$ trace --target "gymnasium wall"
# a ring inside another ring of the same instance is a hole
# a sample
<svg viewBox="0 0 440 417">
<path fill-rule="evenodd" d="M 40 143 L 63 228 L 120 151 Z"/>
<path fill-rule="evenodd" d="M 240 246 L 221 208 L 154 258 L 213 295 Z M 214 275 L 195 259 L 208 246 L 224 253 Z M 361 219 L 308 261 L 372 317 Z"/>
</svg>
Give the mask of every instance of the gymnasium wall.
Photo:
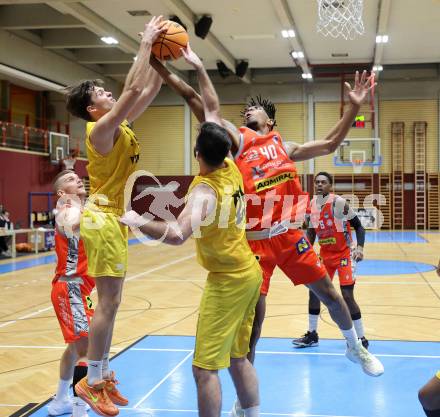
<svg viewBox="0 0 440 417">
<path fill-rule="evenodd" d="M 11 214 L 11 218 L 14 223 L 19 222 L 22 227 L 28 227 L 29 223 L 28 208 L 28 194 L 30 191 L 35 192 L 45 192 L 52 191 L 52 180 L 61 169 L 59 166 L 54 166 L 50 164 L 48 156 L 35 153 L 4 150 L 0 148 L 0 202 Z M 36 197 L 33 201 L 34 211 L 43 211 L 47 210 L 47 199 L 43 197 Z M 86 167 L 87 161 L 76 161 L 75 170 L 81 178 L 87 176 Z"/>
<path fill-rule="evenodd" d="M 391 122 L 405 122 L 404 155 L 404 167 L 405 173 L 414 173 L 414 149 L 413 128 L 414 122 L 423 121 L 427 121 L 426 171 L 430 173 L 439 171 L 438 166 L 439 137 L 438 126 L 439 122 L 438 117 L 438 100 L 384 100 L 379 102 L 379 133 L 382 140 L 381 147 L 383 158 L 383 164 L 380 172 L 386 173 L 390 173 L 392 169 L 391 162 Z"/>
<path fill-rule="evenodd" d="M 135 123 L 134 127 L 143 149 L 141 159 L 141 168 L 150 170 L 158 175 L 183 175 L 184 143 L 184 105 L 154 106 L 149 109 Z M 406 174 L 414 172 L 414 159 L 413 122 L 424 121 L 428 122 L 427 135 L 427 172 L 438 172 L 439 137 L 438 100 L 432 99 L 406 99 L 404 100 L 380 100 L 378 109 L 379 117 L 379 133 L 383 163 L 380 169 L 381 173 L 391 173 L 391 122 L 400 121 L 405 122 L 405 144 L 404 153 Z M 277 128 L 284 139 L 302 143 L 307 139 L 308 107 L 303 103 L 277 103 Z M 315 121 L 314 138 L 323 139 L 340 118 L 340 103 L 335 101 L 314 102 L 314 117 Z M 315 159 L 315 172 L 323 170 L 338 174 L 352 173 L 351 167 L 334 167 L 333 154 Z M 221 107 L 223 117 L 240 126 L 242 122 L 241 112 L 245 104 L 226 104 Z M 191 119 L 191 174 L 196 174 L 198 170 L 197 163 L 192 156 L 192 152 L 199 124 L 192 114 Z M 351 128 L 347 138 L 371 138 L 375 136 L 370 123 L 366 123 L 366 127 L 362 129 Z M 299 174 L 308 172 L 308 162 L 298 163 Z M 369 107 L 364 105 L 360 113 L 370 118 Z M 372 168 L 364 167 L 363 172 L 372 173 Z"/>
</svg>

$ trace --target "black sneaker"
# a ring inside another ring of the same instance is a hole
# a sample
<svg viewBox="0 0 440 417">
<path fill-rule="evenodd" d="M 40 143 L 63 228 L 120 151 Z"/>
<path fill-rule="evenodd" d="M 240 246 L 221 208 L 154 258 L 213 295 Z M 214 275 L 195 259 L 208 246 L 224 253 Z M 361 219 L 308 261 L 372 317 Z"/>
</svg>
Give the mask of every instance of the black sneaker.
<svg viewBox="0 0 440 417">
<path fill-rule="evenodd" d="M 369 345 L 369 341 L 364 337 L 360 338 L 360 340 L 364 348 L 368 350 Z"/>
<path fill-rule="evenodd" d="M 316 331 L 307 331 L 301 338 L 295 339 L 292 340 L 292 344 L 297 348 L 303 348 L 317 346 L 319 343 L 319 339 L 318 335 Z"/>
</svg>

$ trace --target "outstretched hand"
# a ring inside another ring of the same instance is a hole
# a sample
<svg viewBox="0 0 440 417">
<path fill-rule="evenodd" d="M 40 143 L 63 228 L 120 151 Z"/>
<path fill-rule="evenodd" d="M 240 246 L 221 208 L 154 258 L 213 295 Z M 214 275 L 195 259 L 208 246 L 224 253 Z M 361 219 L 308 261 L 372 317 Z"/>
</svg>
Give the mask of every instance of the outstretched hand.
<svg viewBox="0 0 440 417">
<path fill-rule="evenodd" d="M 351 103 L 359 106 L 363 104 L 366 100 L 368 96 L 369 91 L 378 84 L 374 81 L 375 74 L 373 73 L 367 78 L 367 72 L 364 70 L 360 78 L 358 70 L 356 71 L 355 78 L 355 83 L 353 89 L 348 82 L 345 82 L 345 89 L 348 95 L 349 99 Z"/>
<path fill-rule="evenodd" d="M 162 16 L 157 16 L 159 17 L 154 16 L 149 23 L 145 25 L 145 29 L 142 35 L 142 40 L 153 44 L 160 34 L 165 32 L 168 30 L 169 22 L 163 20 Z"/>
<path fill-rule="evenodd" d="M 186 47 L 187 48 L 181 48 L 181 51 L 184 58 L 186 62 L 193 66 L 196 69 L 203 66 L 202 62 L 195 52 L 191 49 L 189 42 Z"/>
</svg>

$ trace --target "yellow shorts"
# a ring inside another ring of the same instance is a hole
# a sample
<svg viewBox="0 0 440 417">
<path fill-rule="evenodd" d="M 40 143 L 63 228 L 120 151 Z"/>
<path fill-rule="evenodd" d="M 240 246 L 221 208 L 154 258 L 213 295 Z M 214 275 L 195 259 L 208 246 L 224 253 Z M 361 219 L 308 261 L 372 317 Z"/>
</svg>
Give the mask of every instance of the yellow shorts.
<svg viewBox="0 0 440 417">
<path fill-rule="evenodd" d="M 255 312 L 255 307 L 260 295 L 260 288 L 262 281 L 262 273 L 259 265 L 257 261 L 253 266 L 245 270 L 231 273 L 209 273 L 201 301 L 197 327 L 196 342 L 193 363 L 197 367 L 210 370 L 216 370 L 230 367 L 230 358 L 241 358 L 247 355 L 249 346 Z"/>
<path fill-rule="evenodd" d="M 114 277 L 125 277 L 127 268 L 128 246 L 128 228 L 118 222 L 118 215 L 98 210 L 92 210 L 85 208 L 81 219 L 80 232 L 86 252 L 88 265 L 88 275 L 95 277 L 109 276 Z"/>
<path fill-rule="evenodd" d="M 435 375 L 437 379 L 439 379 L 440 381 L 440 370 L 438 371 L 437 371 Z"/>
</svg>

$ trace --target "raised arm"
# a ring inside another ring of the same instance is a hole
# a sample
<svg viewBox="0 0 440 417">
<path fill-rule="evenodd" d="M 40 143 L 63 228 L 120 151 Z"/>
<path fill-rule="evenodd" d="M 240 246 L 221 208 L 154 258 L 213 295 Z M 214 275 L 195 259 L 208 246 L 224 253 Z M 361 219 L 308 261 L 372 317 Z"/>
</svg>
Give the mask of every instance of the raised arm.
<svg viewBox="0 0 440 417">
<path fill-rule="evenodd" d="M 189 85 L 179 77 L 171 72 L 158 60 L 152 55 L 150 62 L 151 65 L 161 77 L 169 87 L 185 100 L 200 123 L 201 122 L 205 121 L 202 99 L 200 95 Z"/>
<path fill-rule="evenodd" d="M 162 21 L 162 16 L 152 18 L 145 28 L 136 61 L 133 64 L 126 78 L 124 89 L 120 97 L 111 110 L 98 120 L 91 134 L 91 141 L 97 151 L 103 154 L 107 154 L 112 150 L 114 139 L 119 135 L 119 126 L 127 117 L 135 105 L 142 94 L 148 78 L 148 71 L 151 48 L 154 41 L 160 33 L 166 30 L 166 22 Z"/>
<path fill-rule="evenodd" d="M 356 71 L 354 88 L 352 89 L 349 83 L 345 82 L 345 89 L 348 95 L 350 102 L 350 106 L 343 116 L 324 139 L 302 144 L 298 144 L 290 142 L 285 143 L 290 158 L 295 161 L 301 161 L 310 159 L 321 156 L 327 155 L 335 151 L 345 138 L 361 106 L 366 100 L 369 90 L 373 87 L 374 73 L 367 77 L 366 71 L 363 71 L 361 78 Z"/>
<path fill-rule="evenodd" d="M 197 74 L 203 107 L 205 121 L 209 122 L 213 122 L 221 125 L 220 107 L 219 98 L 202 62 L 192 49 L 188 43 L 187 47 L 181 49 L 184 59 L 185 57 L 186 62 L 193 66 Z"/>
<path fill-rule="evenodd" d="M 198 184 L 192 191 L 183 210 L 175 222 L 151 220 L 138 214 L 133 210 L 124 214 L 120 221 L 132 228 L 138 228 L 143 234 L 156 240 L 163 240 L 163 242 L 172 245 L 181 245 L 206 221 L 216 208 L 217 199 L 215 191 L 210 187 L 204 184 Z"/>
<path fill-rule="evenodd" d="M 232 152 L 235 153 L 239 146 L 239 133 L 236 127 L 230 122 L 221 118 L 220 105 L 218 96 L 215 89 L 203 64 L 199 57 L 192 51 L 190 45 L 188 44 L 186 49 L 182 49 L 183 56 L 188 63 L 194 67 L 197 73 L 204 113 L 205 121 L 209 121 L 217 123 L 223 126 L 227 130 L 232 142 Z"/>
<path fill-rule="evenodd" d="M 162 83 L 162 79 L 158 73 L 157 73 L 151 65 L 148 69 L 147 79 L 146 84 L 141 94 L 127 116 L 127 121 L 132 122 L 138 118 L 148 107 L 157 95 L 159 93 Z"/>
</svg>

